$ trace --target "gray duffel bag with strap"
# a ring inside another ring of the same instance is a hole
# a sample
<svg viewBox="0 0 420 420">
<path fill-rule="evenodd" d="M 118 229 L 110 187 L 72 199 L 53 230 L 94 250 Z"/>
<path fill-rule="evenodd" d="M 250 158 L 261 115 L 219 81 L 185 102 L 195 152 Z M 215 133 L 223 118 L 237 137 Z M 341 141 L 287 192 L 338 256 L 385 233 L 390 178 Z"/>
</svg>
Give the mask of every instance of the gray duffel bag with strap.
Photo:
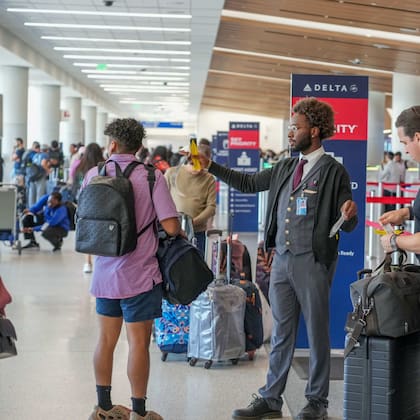
<svg viewBox="0 0 420 420">
<path fill-rule="evenodd" d="M 420 331 L 420 266 L 409 264 L 403 264 L 405 253 L 400 255 L 398 265 L 391 266 L 391 254 L 387 254 L 384 260 L 375 271 L 369 270 L 363 270 L 358 273 L 359 280 L 350 284 L 350 291 L 353 308 L 353 312 L 348 314 L 345 330 L 348 332 L 346 348 L 344 354 L 345 358 L 357 342 L 360 335 L 373 336 L 383 336 L 395 338 Z M 379 271 L 383 266 L 383 272 Z"/>
</svg>

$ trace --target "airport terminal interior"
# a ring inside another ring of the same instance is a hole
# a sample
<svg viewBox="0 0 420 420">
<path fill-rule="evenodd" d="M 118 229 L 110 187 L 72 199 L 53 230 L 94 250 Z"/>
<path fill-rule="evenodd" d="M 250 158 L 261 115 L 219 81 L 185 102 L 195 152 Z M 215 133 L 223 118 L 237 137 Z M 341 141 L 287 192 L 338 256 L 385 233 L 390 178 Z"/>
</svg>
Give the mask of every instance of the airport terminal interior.
<svg viewBox="0 0 420 420">
<path fill-rule="evenodd" d="M 420 94 L 420 5 L 418 0 L 373 2 L 322 0 L 295 1 L 257 0 L 0 0 L 0 198 L 3 189 L 23 187 L 13 161 L 17 137 L 27 150 L 37 141 L 45 151 L 55 140 L 64 156 L 64 163 L 50 174 L 49 191 L 65 186 L 70 177 L 70 149 L 96 143 L 105 154 L 109 139 L 103 129 L 116 118 L 136 118 L 148 131 L 144 146 L 151 154 L 161 145 L 173 152 L 188 148 L 191 138 L 210 140 L 214 160 L 230 166 L 269 168 L 290 154 L 288 136 L 291 106 L 299 97 L 314 96 L 333 103 L 336 111 L 336 136 L 326 146 L 327 152 L 349 169 L 353 194 L 357 197 L 360 216 L 356 240 L 344 238 L 339 260 L 347 263 L 345 277 L 333 280 L 344 290 L 334 304 L 343 310 L 352 308 L 347 291 L 359 268 L 375 268 L 383 258 L 377 222 L 384 209 L 384 188 L 380 176 L 385 152 L 402 152 L 407 165 L 404 182 L 395 184 L 397 209 L 415 199 L 420 183 L 418 164 L 405 154 L 393 123 L 401 110 L 417 105 Z M 92 273 L 84 272 L 85 256 L 75 251 L 75 233 L 71 231 L 58 252 L 52 252 L 51 244 L 36 233 L 40 246 L 22 250 L 19 245 L 26 244 L 21 231 L 21 217 L 28 198 L 25 193 L 25 202 L 9 208 L 5 201 L 0 201 L 0 275 L 14 300 L 6 306 L 6 314 L 16 327 L 18 356 L 0 360 L 0 420 L 87 420 L 97 401 L 92 361 L 98 333 L 94 298 L 89 292 Z M 201 360 L 191 367 L 185 354 L 169 354 L 165 362 L 155 341 L 150 344 L 151 368 L 146 407 L 159 413 L 166 420 L 229 420 L 234 409 L 246 407 L 266 379 L 270 349 L 270 334 L 266 331 L 267 339 L 250 361 L 245 353 L 237 365 L 227 362 L 216 362 L 207 370 Z M 250 252 L 253 276 L 256 271 L 258 243 L 263 239 L 267 196 L 263 193 L 254 199 L 242 196 L 233 212 L 250 207 L 253 213 L 234 230 Z M 304 396 L 308 370 L 308 347 L 297 348 L 284 395 L 283 418 L 293 420 L 307 402 Z M 332 346 L 328 420 L 343 420 L 344 379 L 343 354 L 345 333 L 343 317 Z M 112 390 L 113 403 L 130 407 L 130 389 L 126 372 L 128 345 L 124 328 L 115 353 Z M 231 198 L 221 183 L 213 226 L 227 235 Z M 234 147 L 235 128 L 254 146 Z M 270 325 L 270 308 L 263 310 L 263 321 Z M 413 233 L 414 224 L 407 222 L 404 229 Z M 416 263 L 414 254 L 408 254 L 408 262 Z"/>
</svg>

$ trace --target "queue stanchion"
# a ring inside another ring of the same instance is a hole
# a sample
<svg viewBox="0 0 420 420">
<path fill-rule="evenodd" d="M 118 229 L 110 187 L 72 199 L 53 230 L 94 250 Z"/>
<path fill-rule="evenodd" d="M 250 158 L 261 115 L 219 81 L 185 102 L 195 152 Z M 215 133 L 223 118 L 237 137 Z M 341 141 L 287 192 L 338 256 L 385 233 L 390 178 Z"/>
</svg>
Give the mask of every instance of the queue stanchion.
<svg viewBox="0 0 420 420">
<path fill-rule="evenodd" d="M 401 184 L 397 183 L 399 184 L 396 184 L 396 197 L 400 198 L 402 193 L 401 188 Z M 397 210 L 401 208 L 402 207 L 401 203 L 397 203 L 396 206 L 396 208 Z"/>
<path fill-rule="evenodd" d="M 368 268 L 373 268 L 373 266 L 376 266 L 376 263 L 373 263 L 373 260 L 377 261 L 377 257 L 374 253 L 374 245 L 375 237 L 374 228 L 371 226 L 369 226 L 368 231 L 368 251 L 367 256 L 368 264 Z M 371 202 L 368 205 L 368 220 L 376 220 L 375 216 L 375 203 Z M 369 193 L 370 197 L 374 197 L 376 192 L 372 189 Z"/>
</svg>

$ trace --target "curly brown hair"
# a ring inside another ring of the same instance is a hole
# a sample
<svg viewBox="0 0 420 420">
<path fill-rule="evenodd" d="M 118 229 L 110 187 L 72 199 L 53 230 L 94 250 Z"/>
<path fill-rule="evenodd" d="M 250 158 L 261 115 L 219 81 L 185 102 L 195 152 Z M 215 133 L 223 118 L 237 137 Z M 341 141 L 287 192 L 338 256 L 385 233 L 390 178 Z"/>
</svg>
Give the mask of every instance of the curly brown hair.
<svg viewBox="0 0 420 420">
<path fill-rule="evenodd" d="M 146 135 L 143 125 L 138 121 L 132 118 L 127 118 L 125 119 L 116 119 L 106 126 L 104 133 L 106 135 L 118 143 L 120 153 L 126 152 L 127 153 L 134 153 L 138 151 L 142 145 L 142 142 Z"/>
<path fill-rule="evenodd" d="M 304 115 L 309 123 L 311 127 L 319 127 L 319 136 L 321 141 L 334 135 L 335 131 L 334 120 L 334 112 L 332 108 L 329 104 L 320 101 L 313 97 L 302 99 L 295 104 L 292 112 Z"/>
</svg>

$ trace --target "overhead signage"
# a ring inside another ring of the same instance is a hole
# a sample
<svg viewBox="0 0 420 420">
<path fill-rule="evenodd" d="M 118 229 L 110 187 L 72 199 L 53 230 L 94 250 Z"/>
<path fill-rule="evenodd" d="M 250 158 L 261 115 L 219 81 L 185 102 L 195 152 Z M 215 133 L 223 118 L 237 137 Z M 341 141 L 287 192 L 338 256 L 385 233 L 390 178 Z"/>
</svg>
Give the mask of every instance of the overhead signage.
<svg viewBox="0 0 420 420">
<path fill-rule="evenodd" d="M 183 127 L 183 122 L 179 122 L 151 121 L 143 121 L 141 122 L 144 128 L 165 128 L 182 129 Z"/>
</svg>

